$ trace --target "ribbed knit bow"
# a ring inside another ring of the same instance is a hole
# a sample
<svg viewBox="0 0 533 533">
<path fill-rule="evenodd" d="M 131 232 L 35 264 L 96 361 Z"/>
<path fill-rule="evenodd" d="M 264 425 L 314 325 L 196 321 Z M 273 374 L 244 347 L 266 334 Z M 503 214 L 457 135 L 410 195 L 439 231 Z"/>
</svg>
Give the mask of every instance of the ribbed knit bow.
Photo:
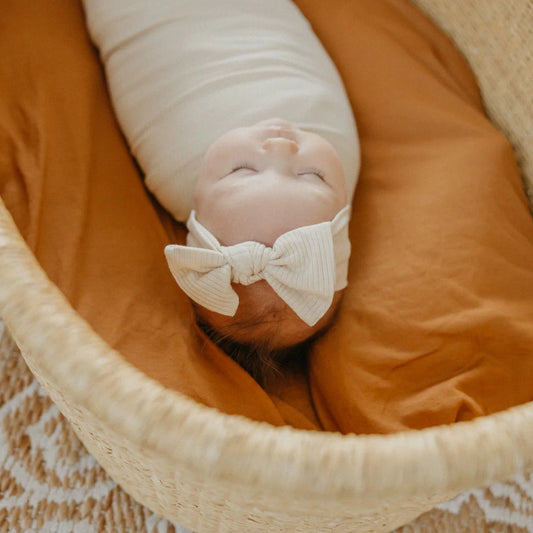
<svg viewBox="0 0 533 533">
<path fill-rule="evenodd" d="M 170 245 L 165 248 L 165 254 L 171 271 L 180 288 L 192 299 L 206 308 L 224 315 L 232 316 L 236 313 L 239 303 L 238 295 L 231 286 L 231 282 L 249 285 L 264 278 L 272 288 L 307 325 L 311 326 L 317 323 L 330 307 L 335 291 L 346 287 L 350 242 L 348 236 L 348 225 L 351 207 L 345 206 L 332 221 L 297 228 L 283 234 L 269 247 L 257 242 L 249 241 L 230 246 L 223 246 L 196 218 L 193 210 L 186 225 L 188 229 L 187 246 Z"/>
</svg>

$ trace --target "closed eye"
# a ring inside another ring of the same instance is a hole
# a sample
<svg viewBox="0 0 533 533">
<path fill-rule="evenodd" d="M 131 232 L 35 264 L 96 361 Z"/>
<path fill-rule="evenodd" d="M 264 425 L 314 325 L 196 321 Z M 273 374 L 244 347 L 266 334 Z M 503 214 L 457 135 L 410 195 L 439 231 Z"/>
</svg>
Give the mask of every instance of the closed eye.
<svg viewBox="0 0 533 533">
<path fill-rule="evenodd" d="M 253 172 L 257 172 L 257 171 L 252 165 L 247 163 L 242 163 L 244 164 L 241 164 L 232 169 L 231 173 L 233 173 L 237 172 L 241 170 L 248 170 Z"/>
<path fill-rule="evenodd" d="M 311 169 L 306 169 L 298 173 L 299 176 L 309 175 L 313 175 L 324 181 L 325 175 L 321 170 L 314 168 L 309 168 Z"/>
</svg>

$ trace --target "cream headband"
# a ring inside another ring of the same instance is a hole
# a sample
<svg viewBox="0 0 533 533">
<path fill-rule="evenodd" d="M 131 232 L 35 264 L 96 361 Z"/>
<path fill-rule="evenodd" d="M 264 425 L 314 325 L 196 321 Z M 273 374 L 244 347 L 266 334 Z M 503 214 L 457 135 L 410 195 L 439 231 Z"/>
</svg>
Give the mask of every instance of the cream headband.
<svg viewBox="0 0 533 533">
<path fill-rule="evenodd" d="M 272 288 L 307 325 L 314 326 L 330 307 L 335 291 L 346 287 L 350 244 L 348 233 L 348 224 L 350 217 L 350 206 L 345 206 L 331 221 L 300 227 L 282 234 L 270 248 L 253 240 L 225 247 L 201 224 L 196 220 L 194 210 L 190 214 L 187 224 L 188 229 L 187 246 L 177 245 L 166 245 L 165 252 L 170 270 L 181 289 L 193 300 L 207 309 L 229 316 L 235 316 L 239 303 L 238 296 L 231 286 L 231 282 L 249 285 L 264 278 Z"/>
</svg>

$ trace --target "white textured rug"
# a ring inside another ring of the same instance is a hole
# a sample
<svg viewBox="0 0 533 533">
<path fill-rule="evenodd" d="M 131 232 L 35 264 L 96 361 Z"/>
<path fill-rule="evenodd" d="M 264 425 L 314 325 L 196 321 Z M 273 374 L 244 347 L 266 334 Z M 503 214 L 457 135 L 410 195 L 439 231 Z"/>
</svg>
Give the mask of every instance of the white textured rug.
<svg viewBox="0 0 533 533">
<path fill-rule="evenodd" d="M 135 501 L 113 482 L 81 444 L 66 421 L 27 368 L 17 348 L 0 323 L 0 532 L 69 532 L 165 533 L 169 532 L 188 533 L 186 529 L 160 518 Z M 506 484 L 496 484 L 485 490 L 471 490 L 399 529 L 396 533 L 420 533 L 533 532 L 533 473 L 517 476 Z"/>
</svg>

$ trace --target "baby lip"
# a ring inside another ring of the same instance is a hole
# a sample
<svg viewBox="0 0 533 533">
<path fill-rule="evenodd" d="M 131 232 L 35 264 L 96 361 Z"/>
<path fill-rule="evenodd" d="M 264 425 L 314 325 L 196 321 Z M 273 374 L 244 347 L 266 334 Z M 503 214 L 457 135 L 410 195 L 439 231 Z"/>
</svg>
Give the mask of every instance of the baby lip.
<svg viewBox="0 0 533 533">
<path fill-rule="evenodd" d="M 281 126 L 272 125 L 266 128 L 267 132 L 267 138 L 285 138 L 294 141 L 296 140 L 294 129 Z"/>
<path fill-rule="evenodd" d="M 297 153 L 299 148 L 297 143 L 293 139 L 284 137 L 277 136 L 275 137 L 268 137 L 263 143 L 262 148 L 266 151 L 272 153 L 288 155 Z"/>
<path fill-rule="evenodd" d="M 293 124 L 292 124 L 286 120 L 279 118 L 274 118 L 265 121 L 264 120 L 262 124 L 268 127 L 268 126 L 277 127 L 288 129 L 292 129 L 294 128 Z"/>
</svg>

